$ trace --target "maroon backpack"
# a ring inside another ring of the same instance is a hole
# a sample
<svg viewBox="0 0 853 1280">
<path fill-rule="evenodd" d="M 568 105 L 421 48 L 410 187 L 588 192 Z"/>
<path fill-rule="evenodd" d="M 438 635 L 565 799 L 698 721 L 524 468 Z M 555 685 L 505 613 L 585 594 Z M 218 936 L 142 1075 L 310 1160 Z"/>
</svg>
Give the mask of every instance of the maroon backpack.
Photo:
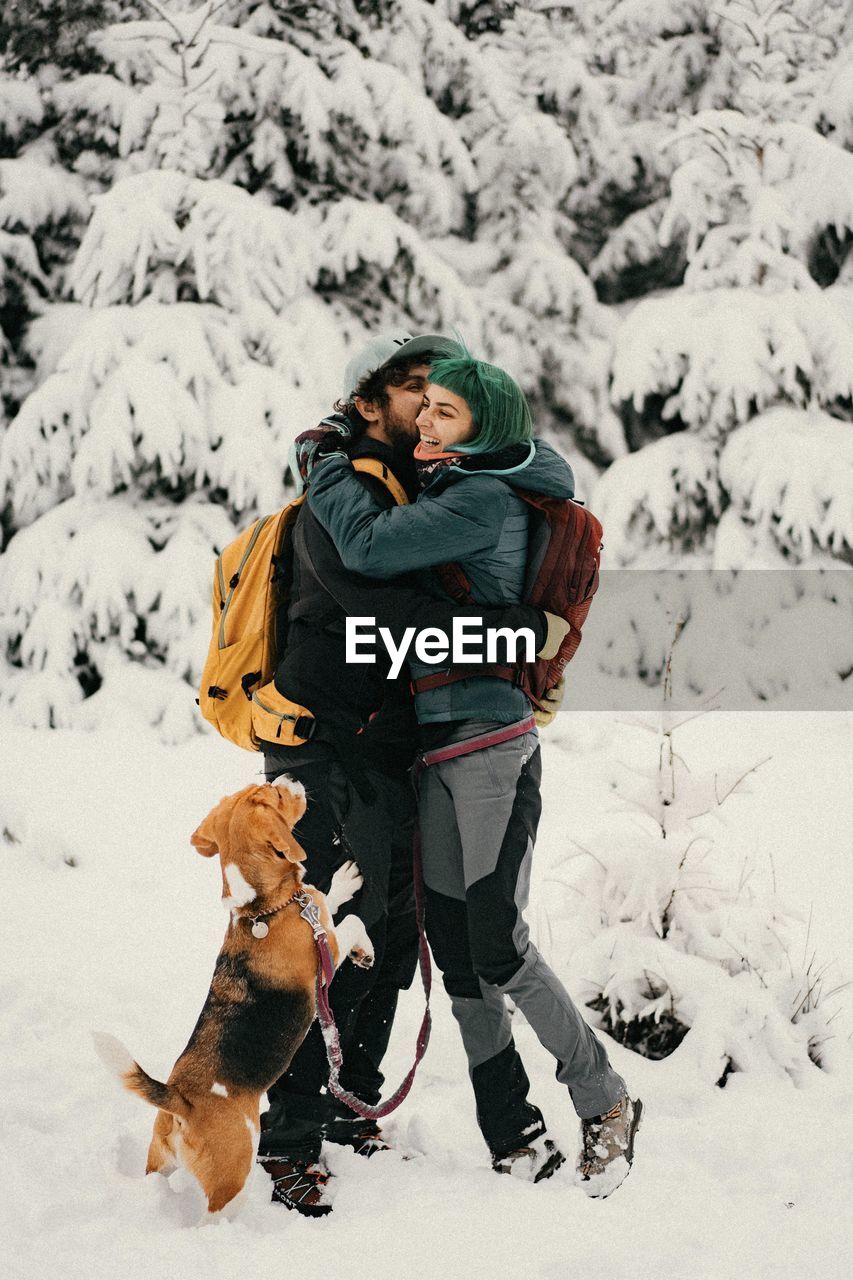
<svg viewBox="0 0 853 1280">
<path fill-rule="evenodd" d="M 414 681 L 412 687 L 416 693 L 474 677 L 486 675 L 509 680 L 522 690 L 536 707 L 540 707 L 546 694 L 558 684 L 581 642 L 582 630 L 598 585 L 603 530 L 599 520 L 579 502 L 514 490 L 531 508 L 524 602 L 564 618 L 571 625 L 555 657 L 510 665 L 485 664 L 423 677 Z M 437 572 L 445 590 L 459 603 L 474 604 L 468 579 L 457 563 L 437 566 Z"/>
</svg>

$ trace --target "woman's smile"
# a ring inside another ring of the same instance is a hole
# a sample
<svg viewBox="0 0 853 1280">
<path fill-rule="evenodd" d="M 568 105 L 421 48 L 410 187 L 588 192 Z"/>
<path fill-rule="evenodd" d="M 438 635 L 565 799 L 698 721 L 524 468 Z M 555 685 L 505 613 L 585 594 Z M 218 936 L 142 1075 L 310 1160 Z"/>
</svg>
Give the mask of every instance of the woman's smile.
<svg viewBox="0 0 853 1280">
<path fill-rule="evenodd" d="M 430 383 L 425 390 L 422 407 L 416 421 L 422 449 L 437 452 L 446 451 L 463 442 L 471 439 L 474 433 L 473 417 L 467 402 L 461 397 L 438 385 Z"/>
</svg>

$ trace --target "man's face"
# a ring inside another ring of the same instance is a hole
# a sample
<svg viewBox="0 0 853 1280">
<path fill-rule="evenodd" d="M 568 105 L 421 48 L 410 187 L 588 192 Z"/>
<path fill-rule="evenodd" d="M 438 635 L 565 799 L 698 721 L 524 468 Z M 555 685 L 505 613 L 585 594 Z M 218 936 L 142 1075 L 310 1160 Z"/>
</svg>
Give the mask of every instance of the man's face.
<svg viewBox="0 0 853 1280">
<path fill-rule="evenodd" d="M 404 443 L 415 444 L 419 436 L 416 420 L 422 408 L 424 392 L 429 378 L 429 366 L 425 364 L 412 367 L 402 385 L 386 385 L 388 402 L 385 406 L 369 405 L 362 401 L 355 401 L 359 410 L 370 422 L 368 434 L 392 446 Z"/>
</svg>

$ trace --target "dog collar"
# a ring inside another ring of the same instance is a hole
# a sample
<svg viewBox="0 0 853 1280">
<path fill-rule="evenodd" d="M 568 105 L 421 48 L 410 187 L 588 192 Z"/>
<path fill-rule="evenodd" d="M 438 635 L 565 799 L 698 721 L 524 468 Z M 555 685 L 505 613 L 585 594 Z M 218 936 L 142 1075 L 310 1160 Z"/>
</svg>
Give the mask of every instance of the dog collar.
<svg viewBox="0 0 853 1280">
<path fill-rule="evenodd" d="M 269 927 L 266 922 L 266 918 L 277 914 L 302 896 L 302 890 L 298 889 L 284 902 L 272 908 L 256 913 L 248 913 L 238 917 L 251 923 L 251 934 L 258 939 L 266 937 L 269 932 Z"/>
</svg>

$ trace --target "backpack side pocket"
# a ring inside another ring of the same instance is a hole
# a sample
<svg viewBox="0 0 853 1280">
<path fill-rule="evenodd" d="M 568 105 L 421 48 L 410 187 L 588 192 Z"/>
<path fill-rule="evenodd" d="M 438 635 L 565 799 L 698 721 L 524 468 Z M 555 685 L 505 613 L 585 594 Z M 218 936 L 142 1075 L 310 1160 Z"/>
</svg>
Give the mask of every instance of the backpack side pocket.
<svg viewBox="0 0 853 1280">
<path fill-rule="evenodd" d="M 251 704 L 252 731 L 257 743 L 266 742 L 282 746 L 301 746 L 312 737 L 316 723 L 311 711 L 281 694 L 276 687 L 274 681 L 270 681 L 252 695 Z"/>
</svg>

